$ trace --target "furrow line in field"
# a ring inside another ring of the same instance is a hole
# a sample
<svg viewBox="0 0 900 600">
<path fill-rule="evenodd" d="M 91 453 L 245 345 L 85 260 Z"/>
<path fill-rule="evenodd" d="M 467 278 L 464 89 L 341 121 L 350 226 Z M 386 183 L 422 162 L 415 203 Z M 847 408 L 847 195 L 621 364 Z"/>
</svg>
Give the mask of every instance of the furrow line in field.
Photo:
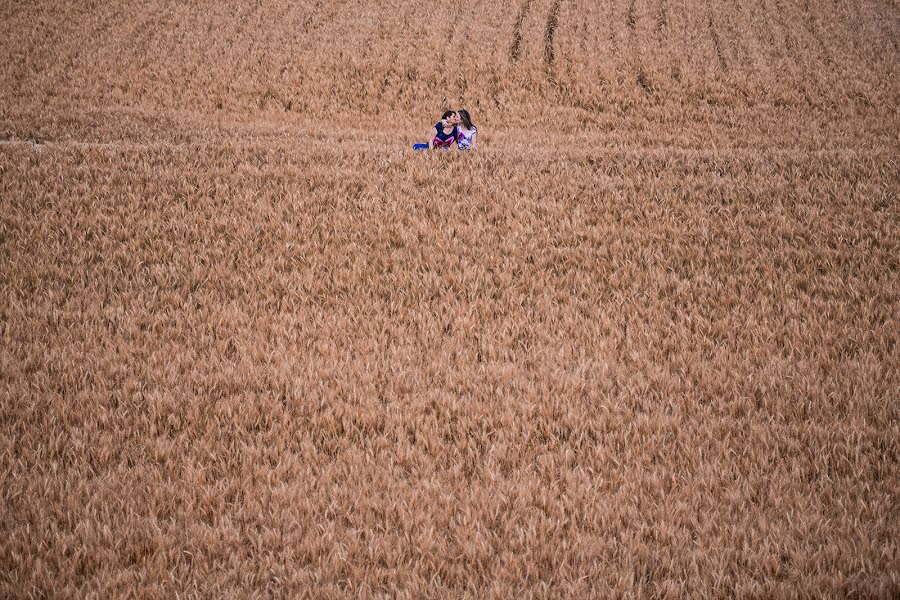
<svg viewBox="0 0 900 600">
<path fill-rule="evenodd" d="M 450 16 L 451 27 L 448 39 L 442 46 L 438 63 L 441 67 L 442 86 L 445 91 L 448 89 L 449 83 L 446 71 L 449 70 L 443 67 L 447 64 L 447 49 L 449 48 L 454 52 L 459 52 L 454 43 L 457 27 L 454 25 L 459 22 L 462 9 L 459 0 L 457 0 L 454 5 L 453 11 Z M 459 60 L 454 62 L 452 69 L 456 74 L 456 78 L 457 90 L 465 89 L 461 85 L 461 78 L 459 66 Z M 444 105 L 448 105 L 448 101 L 445 98 Z M 461 59 L 461 55 L 456 58 Z"/>
<path fill-rule="evenodd" d="M 277 17 L 275 19 L 275 23 L 273 27 L 273 33 L 270 37 L 275 43 L 280 45 L 287 43 L 286 39 L 291 33 L 290 29 L 291 17 L 293 5 L 287 2 L 277 13 Z"/>
<path fill-rule="evenodd" d="M 823 41 L 821 31 L 820 31 L 816 16 L 813 11 L 810 0 L 804 0 L 803 8 L 805 25 L 817 47 L 817 50 L 823 62 L 829 66 L 833 64 L 833 59 L 830 50 Z"/>
<path fill-rule="evenodd" d="M 128 47 L 135 50 L 137 55 L 148 62 L 155 53 L 150 51 L 149 46 L 155 32 L 160 30 L 161 23 L 166 12 L 166 6 L 159 6 L 148 14 L 139 18 L 139 24 L 136 35 L 130 36 L 124 40 Z"/>
<path fill-rule="evenodd" d="M 657 3 L 656 17 L 655 30 L 658 36 L 665 39 L 668 35 L 668 5 L 667 0 L 658 0 Z"/>
<path fill-rule="evenodd" d="M 554 0 L 547 17 L 544 40 L 544 55 L 547 77 L 551 84 L 556 84 L 556 79 L 554 69 L 556 60 L 554 42 L 555 35 L 558 24 L 561 0 Z"/>
<path fill-rule="evenodd" d="M 314 30 L 316 28 L 313 25 L 318 14 L 322 6 L 323 2 L 322 0 L 317 0 L 303 22 L 302 27 L 301 27 L 304 33 L 308 33 Z"/>
<path fill-rule="evenodd" d="M 625 24 L 628 34 L 628 42 L 629 50 L 633 58 L 636 71 L 635 81 L 643 92 L 648 95 L 653 93 L 653 87 L 644 69 L 642 62 L 640 58 L 639 43 L 637 32 L 637 23 L 636 0 L 630 0 L 627 9 L 625 17 Z"/>
<path fill-rule="evenodd" d="M 756 15 L 759 20 L 759 26 L 753 28 L 766 49 L 774 53 L 776 57 L 782 57 L 783 53 L 776 41 L 773 25 L 769 16 L 769 11 L 766 0 L 758 0 L 758 7 L 756 11 L 751 11 L 751 15 Z"/>
<path fill-rule="evenodd" d="M 380 112 L 392 78 L 398 74 L 397 61 L 392 60 L 388 65 L 387 71 L 384 72 L 381 80 L 378 85 L 378 90 L 375 96 L 375 111 Z M 379 26 L 380 38 L 382 42 L 391 39 L 390 24 L 383 24 Z M 396 56 L 398 51 L 397 42 L 393 42 L 388 51 Z"/>
<path fill-rule="evenodd" d="M 775 10 L 775 18 L 777 19 L 779 27 L 783 30 L 785 47 L 788 56 L 794 59 L 794 62 L 797 62 L 796 51 L 796 43 L 791 32 L 791 29 L 786 19 L 783 0 L 774 0 Z"/>
<path fill-rule="evenodd" d="M 712 40 L 715 54 L 720 68 L 723 71 L 728 71 L 728 62 L 724 54 L 720 37 L 713 19 L 712 8 L 709 1 L 706 2 L 706 7 L 708 31 Z"/>
<path fill-rule="evenodd" d="M 898 52 L 897 28 L 900 23 L 900 15 L 898 15 L 898 8 L 896 2 L 886 2 L 880 3 L 878 7 L 873 6 L 873 1 L 867 3 L 871 9 L 875 9 L 876 13 L 871 15 L 878 28 L 890 44 L 895 56 Z"/>
<path fill-rule="evenodd" d="M 199 150 L 216 153 L 243 148 L 252 148 L 267 151 L 295 148 L 306 141 L 322 138 L 295 134 L 287 137 L 248 139 L 227 136 L 195 141 L 155 141 L 141 142 L 119 141 L 80 141 L 76 140 L 56 141 L 17 139 L 0 140 L 0 152 L 12 152 L 15 148 L 28 149 L 35 152 L 106 151 L 123 152 L 185 152 Z M 675 144 L 658 146 L 639 145 L 630 149 L 624 149 L 619 145 L 594 144 L 589 147 L 578 147 L 561 150 L 548 160 L 559 160 L 563 157 L 585 157 L 589 156 L 630 157 L 637 155 L 669 161 L 674 157 L 708 160 L 721 159 L 725 154 L 736 160 L 750 160 L 759 156 L 759 148 L 723 146 L 704 150 Z M 766 149 L 766 155 L 775 160 L 796 158 L 800 155 L 807 159 L 840 161 L 849 157 L 885 160 L 892 165 L 893 147 L 882 145 L 865 148 L 839 145 L 822 147 L 797 144 L 797 145 Z M 344 140 L 330 143 L 326 146 L 312 145 L 310 151 L 317 156 L 327 156 L 335 153 L 342 154 L 346 148 L 355 148 L 358 152 L 361 132 Z M 495 147 L 490 154 L 500 156 L 513 155 L 517 158 L 529 157 L 548 159 L 543 150 Z M 380 155 L 384 150 L 397 147 L 385 141 L 366 148 L 364 154 Z"/>
<path fill-rule="evenodd" d="M 611 49 L 611 55 L 614 57 L 618 55 L 619 49 L 615 26 L 616 21 L 615 16 L 615 12 L 613 8 L 610 8 L 607 20 L 608 30 L 608 37 Z"/>
<path fill-rule="evenodd" d="M 741 24 L 745 22 L 745 12 L 747 8 L 742 2 L 737 2 L 735 12 L 729 13 L 728 24 L 729 36 L 734 62 L 746 67 L 751 64 L 751 52 L 749 38 L 749 32 L 741 28 Z"/>
<path fill-rule="evenodd" d="M 491 70 L 490 76 L 488 79 L 488 84 L 489 96 L 496 110 L 501 110 L 501 105 L 499 97 L 500 93 L 500 79 L 495 66 Z"/>
<path fill-rule="evenodd" d="M 837 41 L 848 43 L 855 57 L 856 61 L 864 61 L 866 59 L 861 41 L 863 36 L 863 29 L 858 16 L 858 11 L 851 11 L 847 5 L 840 0 L 833 0 L 834 10 L 838 14 L 842 21 L 843 34 L 839 36 L 835 40 L 835 36 L 831 36 L 832 40 Z M 836 49 L 845 59 L 847 54 L 839 51 L 844 48 Z"/>
<path fill-rule="evenodd" d="M 716 30 L 719 37 L 719 41 L 722 45 L 722 53 L 726 58 L 729 68 L 733 69 L 735 65 L 742 65 L 746 66 L 749 62 L 749 52 L 745 44 L 746 39 L 735 23 L 735 19 L 741 20 L 744 10 L 743 4 L 737 2 L 731 10 L 719 10 L 721 4 L 717 3 L 710 5 L 714 8 L 713 15 L 713 22 L 719 25 Z"/>
<path fill-rule="evenodd" d="M 108 43 L 109 39 L 108 34 L 111 30 L 114 18 L 114 14 L 111 12 L 105 12 L 99 16 L 100 23 L 92 33 L 91 31 L 91 36 L 101 44 Z"/>
<path fill-rule="evenodd" d="M 242 17 L 240 24 L 242 33 L 255 30 L 253 19 L 261 9 L 261 3 L 258 2 L 254 4 L 248 3 L 245 6 L 249 7 Z M 251 49 L 254 49 L 259 47 L 257 36 L 248 33 L 247 38 L 249 40 L 248 44 Z"/>
<path fill-rule="evenodd" d="M 450 16 L 450 21 L 451 25 L 449 35 L 446 41 L 442 46 L 438 64 L 442 66 L 445 64 L 447 48 L 454 48 L 453 44 L 457 28 L 454 26 L 459 20 L 461 12 L 461 7 L 458 1 L 454 6 L 453 11 Z"/>
<path fill-rule="evenodd" d="M 728 62 L 723 51 L 720 39 L 711 16 L 710 15 L 708 22 L 708 28 L 713 42 L 715 53 L 719 66 L 722 71 L 728 71 Z"/>
<path fill-rule="evenodd" d="M 288 15 L 291 9 L 291 3 L 285 3 L 278 6 L 274 6 L 272 12 L 275 14 L 267 15 L 262 15 L 271 23 L 270 27 L 264 28 L 265 32 L 264 52 L 266 57 L 270 57 L 274 53 L 270 53 L 270 49 L 281 47 L 285 45 L 285 33 L 286 25 L 289 21 Z M 290 109 L 293 101 L 280 98 L 279 101 L 286 110 Z M 283 63 L 280 67 L 279 75 L 282 75 L 286 69 Z"/>
<path fill-rule="evenodd" d="M 390 85 L 391 78 L 397 73 L 394 65 L 392 62 L 379 85 L 376 97 L 376 110 L 380 110 L 384 98 Z"/>
<path fill-rule="evenodd" d="M 313 33 L 323 26 L 336 18 L 342 5 L 346 4 L 347 0 L 330 0 L 327 2 L 324 0 L 317 0 L 309 14 L 304 21 L 303 28 L 303 33 Z M 327 10 L 323 9 L 327 5 Z"/>
<path fill-rule="evenodd" d="M 588 37 L 588 27 L 586 19 L 583 15 L 580 26 L 576 25 L 576 35 L 578 39 L 579 47 L 584 56 L 588 56 L 589 51 L 587 43 Z"/>
<path fill-rule="evenodd" d="M 510 61 L 514 63 L 518 62 L 521 54 L 522 33 L 522 29 L 524 22 L 527 17 L 531 7 L 532 0 L 524 0 L 521 6 L 514 25 L 512 41 L 510 48 Z"/>
<path fill-rule="evenodd" d="M 900 46 L 898 46 L 898 35 L 900 35 L 900 3 L 895 1 L 891 3 L 891 8 L 893 12 L 892 17 L 886 22 L 891 25 L 890 27 L 890 37 L 896 54 L 900 50 Z"/>
<path fill-rule="evenodd" d="M 473 61 L 470 56 L 472 50 L 470 42 L 470 33 L 468 28 L 463 28 L 461 32 L 462 36 L 462 43 L 457 45 L 458 59 L 456 73 L 456 80 L 459 100 L 465 102 L 469 100 L 466 96 L 466 90 L 470 88 L 468 77 L 467 65 L 472 64 Z"/>
</svg>

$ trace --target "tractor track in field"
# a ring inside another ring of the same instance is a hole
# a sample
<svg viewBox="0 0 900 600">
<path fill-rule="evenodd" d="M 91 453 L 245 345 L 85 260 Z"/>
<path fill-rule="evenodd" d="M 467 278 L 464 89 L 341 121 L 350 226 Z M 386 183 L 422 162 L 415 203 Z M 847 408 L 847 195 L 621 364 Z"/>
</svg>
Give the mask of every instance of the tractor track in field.
<svg viewBox="0 0 900 600">
<path fill-rule="evenodd" d="M 583 17 L 581 21 L 580 28 L 579 32 L 579 25 L 576 24 L 576 34 L 578 39 L 579 47 L 583 55 L 587 56 L 589 51 L 587 43 L 588 35 L 587 36 L 588 29 L 587 20 Z"/>
<path fill-rule="evenodd" d="M 140 21 L 133 35 L 128 37 L 128 47 L 137 51 L 138 56 L 144 56 L 148 57 L 152 55 L 149 47 L 154 34 L 160 30 L 168 11 L 167 6 L 163 5 L 158 7 L 154 10 L 148 12 Z"/>
<path fill-rule="evenodd" d="M 397 73 L 396 67 L 392 63 L 385 73 L 382 80 L 379 84 L 378 90 L 376 96 L 376 109 L 379 109 L 382 104 L 390 86 L 391 80 Z"/>
<path fill-rule="evenodd" d="M 661 39 L 666 39 L 668 36 L 669 21 L 668 12 L 668 4 L 667 0 L 658 0 L 656 7 L 656 21 L 654 26 L 657 36 Z"/>
<path fill-rule="evenodd" d="M 825 65 L 831 66 L 834 61 L 829 49 L 823 40 L 821 31 L 819 27 L 818 21 L 813 11 L 810 0 L 804 0 L 803 7 L 805 25 L 816 46 L 821 58 Z"/>
<path fill-rule="evenodd" d="M 787 22 L 783 0 L 774 0 L 775 14 L 779 28 L 783 31 L 784 43 L 787 54 L 795 63 L 798 62 L 796 54 L 797 50 L 796 45 L 796 41 Z"/>
<path fill-rule="evenodd" d="M 49 140 L 38 137 L 26 138 L 0 139 L 0 149 L 26 149 L 36 152 L 68 152 L 73 150 L 122 151 L 152 151 L 182 149 L 203 149 L 217 152 L 231 148 L 266 148 L 270 150 L 282 148 L 296 148 L 300 140 L 317 140 L 320 136 L 309 136 L 295 133 L 289 136 L 279 135 L 248 139 L 242 134 L 223 135 L 208 139 L 184 140 L 131 141 L 127 140 L 91 141 L 72 139 Z M 799 143 L 792 146 L 782 146 L 767 150 L 772 157 L 787 159 L 801 153 L 805 156 L 824 158 L 866 157 L 875 159 L 888 155 L 893 156 L 894 147 L 881 144 L 863 149 L 856 146 L 839 144 L 813 147 Z M 713 160 L 726 151 L 742 159 L 751 159 L 758 156 L 758 148 L 738 146 L 721 147 L 699 151 L 695 148 L 676 145 L 656 146 L 639 145 L 639 152 L 648 156 L 661 154 L 689 158 L 703 156 Z M 351 147 L 357 149 L 360 141 L 365 132 L 361 132 L 333 144 L 337 148 Z M 620 146 L 601 147 L 608 152 L 624 152 Z M 521 157 L 521 150 L 507 150 L 517 155 Z M 581 153 L 583 149 L 569 149 L 568 152 Z"/>
<path fill-rule="evenodd" d="M 291 4 L 286 3 L 275 8 L 275 14 L 267 17 L 264 15 L 262 16 L 272 23 L 272 26 L 265 29 L 264 46 L 265 50 L 283 45 L 285 42 L 284 38 L 285 32 L 284 24 L 289 22 L 289 15 L 291 8 Z M 286 102 L 281 98 L 280 103 L 287 109 L 289 109 L 290 100 Z"/>
<path fill-rule="evenodd" d="M 741 3 L 736 4 L 736 14 L 730 15 L 727 24 L 729 32 L 730 45 L 734 62 L 744 67 L 749 67 L 751 60 L 751 52 L 747 45 L 747 32 L 741 30 L 737 24 L 744 21 L 745 11 L 745 6 Z"/>
<path fill-rule="evenodd" d="M 720 70 L 727 72 L 729 67 L 727 59 L 725 55 L 720 37 L 713 18 L 712 7 L 709 0 L 707 0 L 706 5 L 707 26 L 713 45 L 714 51 Z"/>
<path fill-rule="evenodd" d="M 381 80 L 378 84 L 378 90 L 375 95 L 375 100 L 376 112 L 380 111 L 381 107 L 384 103 L 392 79 L 399 74 L 396 61 L 391 61 Z M 386 39 L 385 31 L 388 27 L 383 24 L 379 26 L 379 32 L 382 40 Z M 388 51 L 397 53 L 396 41 Z"/>
<path fill-rule="evenodd" d="M 447 48 L 454 49 L 454 41 L 457 28 L 451 26 L 449 37 L 446 43 L 442 45 L 438 65 L 447 65 Z M 457 0 L 454 4 L 453 12 L 451 13 L 450 22 L 456 24 L 459 20 L 461 15 L 462 9 L 460 0 Z M 448 89 L 449 83 L 448 77 L 445 69 L 441 69 L 442 86 L 445 91 Z M 461 86 L 461 78 L 458 67 L 455 66 L 457 89 L 463 89 Z M 450 101 L 445 97 L 443 103 L 446 107 Z"/>
<path fill-rule="evenodd" d="M 615 11 L 611 8 L 607 19 L 608 29 L 608 38 L 611 50 L 611 55 L 614 56 L 618 55 L 619 51 L 619 47 L 615 27 Z"/>
<path fill-rule="evenodd" d="M 721 42 L 713 20 L 712 15 L 708 15 L 708 29 L 713 43 L 714 51 L 719 67 L 723 71 L 728 71 L 728 62 L 724 54 Z"/>
<path fill-rule="evenodd" d="M 559 22 L 559 16 L 561 5 L 561 0 L 555 0 L 551 6 L 547 16 L 544 39 L 544 60 L 548 80 L 553 86 L 557 84 L 556 76 L 554 70 L 556 62 L 556 58 L 554 42 L 555 35 Z"/>
<path fill-rule="evenodd" d="M 889 34 L 892 45 L 896 54 L 900 54 L 900 43 L 898 43 L 898 37 L 900 37 L 900 27 L 897 26 L 900 24 L 900 4 L 895 1 L 890 4 L 894 12 L 893 18 L 888 21 L 889 23 L 893 23 L 894 27 L 890 27 Z"/>
<path fill-rule="evenodd" d="M 102 42 L 108 41 L 111 36 L 107 35 L 114 31 L 112 27 L 113 25 L 113 20 L 118 16 L 110 12 L 108 12 L 99 16 L 100 24 L 91 33 L 92 37 Z"/>
<path fill-rule="evenodd" d="M 636 72 L 635 81 L 643 93 L 649 96 L 653 94 L 654 88 L 647 75 L 641 60 L 637 32 L 637 21 L 636 0 L 630 0 L 626 11 L 625 20 L 625 24 L 628 36 L 628 49 L 634 61 L 634 65 Z"/>
<path fill-rule="evenodd" d="M 759 15 L 759 19 L 760 27 L 754 29 L 758 34 L 759 38 L 772 53 L 778 58 L 782 58 L 784 55 L 783 49 L 779 47 L 775 35 L 774 27 L 770 18 L 769 12 L 766 0 L 757 0 L 758 8 L 755 13 Z"/>
<path fill-rule="evenodd" d="M 884 36 L 890 43 L 895 55 L 898 53 L 897 24 L 900 24 L 900 14 L 898 14 L 898 4 L 895 0 L 883 2 L 880 8 L 885 13 L 890 9 L 894 10 L 894 14 L 890 15 L 881 14 L 885 18 L 878 18 L 874 15 L 871 15 L 878 29 L 882 31 Z M 871 0 L 867 4 L 870 8 L 870 12 L 874 8 Z M 889 25 L 893 22 L 893 26 Z M 890 6 L 883 6 L 887 4 Z"/>
<path fill-rule="evenodd" d="M 314 33 L 326 24 L 332 21 L 336 18 L 341 7 L 346 4 L 348 0 L 317 0 L 310 12 L 302 23 L 301 28 L 304 34 Z"/>
<path fill-rule="evenodd" d="M 275 25 L 269 35 L 269 40 L 277 44 L 282 44 L 286 43 L 285 37 L 289 31 L 287 24 L 291 22 L 290 16 L 292 11 L 292 4 L 284 4 L 279 10 L 275 19 Z"/>
<path fill-rule="evenodd" d="M 523 0 L 516 18 L 514 25 L 513 34 L 509 54 L 510 62 L 517 63 L 521 55 L 522 35 L 522 28 L 531 8 L 532 0 Z"/>
<path fill-rule="evenodd" d="M 323 0 L 318 0 L 313 6 L 308 15 L 305 17 L 301 26 L 302 33 L 309 33 L 315 30 L 316 26 L 316 18 L 323 4 Z"/>
</svg>

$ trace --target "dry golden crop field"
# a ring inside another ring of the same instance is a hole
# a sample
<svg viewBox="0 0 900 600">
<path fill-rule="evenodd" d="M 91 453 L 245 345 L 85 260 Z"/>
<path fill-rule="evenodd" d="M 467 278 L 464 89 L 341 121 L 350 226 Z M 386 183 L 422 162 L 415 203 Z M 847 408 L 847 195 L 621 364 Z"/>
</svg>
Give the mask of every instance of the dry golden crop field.
<svg viewBox="0 0 900 600">
<path fill-rule="evenodd" d="M 0 594 L 10 598 L 897 598 L 900 584 L 900 9 L 896 0 L 516 0 L 512 2 L 377 0 L 67 2 L 0 2 Z M 411 152 L 445 108 L 469 108 L 482 134 L 475 152 Z"/>
</svg>

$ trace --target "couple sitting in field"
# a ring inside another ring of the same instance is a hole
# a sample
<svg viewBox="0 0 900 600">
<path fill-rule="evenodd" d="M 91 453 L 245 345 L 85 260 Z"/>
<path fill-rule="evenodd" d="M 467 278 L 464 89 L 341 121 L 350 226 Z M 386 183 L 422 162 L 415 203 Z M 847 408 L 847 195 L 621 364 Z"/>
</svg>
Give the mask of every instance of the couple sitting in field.
<svg viewBox="0 0 900 600">
<path fill-rule="evenodd" d="M 434 149 L 450 150 L 455 142 L 459 150 L 472 150 L 476 148 L 477 131 L 467 110 L 462 109 L 458 111 L 446 111 L 443 115 L 441 121 L 434 126 L 431 133 L 431 138 L 428 144 L 415 144 L 413 148 L 417 150 Z"/>
</svg>

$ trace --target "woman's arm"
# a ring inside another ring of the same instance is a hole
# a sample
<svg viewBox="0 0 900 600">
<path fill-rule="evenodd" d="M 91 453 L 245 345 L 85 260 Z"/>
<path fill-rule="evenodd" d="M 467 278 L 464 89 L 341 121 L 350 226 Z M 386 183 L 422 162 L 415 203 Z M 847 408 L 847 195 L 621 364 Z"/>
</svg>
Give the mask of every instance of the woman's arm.
<svg viewBox="0 0 900 600">
<path fill-rule="evenodd" d="M 473 133 L 471 143 L 471 150 L 475 150 L 477 146 L 477 130 Z"/>
<path fill-rule="evenodd" d="M 428 140 L 428 145 L 429 149 L 433 149 L 433 145 L 434 141 L 438 134 L 437 126 L 436 126 L 432 128 L 430 136 Z"/>
</svg>

